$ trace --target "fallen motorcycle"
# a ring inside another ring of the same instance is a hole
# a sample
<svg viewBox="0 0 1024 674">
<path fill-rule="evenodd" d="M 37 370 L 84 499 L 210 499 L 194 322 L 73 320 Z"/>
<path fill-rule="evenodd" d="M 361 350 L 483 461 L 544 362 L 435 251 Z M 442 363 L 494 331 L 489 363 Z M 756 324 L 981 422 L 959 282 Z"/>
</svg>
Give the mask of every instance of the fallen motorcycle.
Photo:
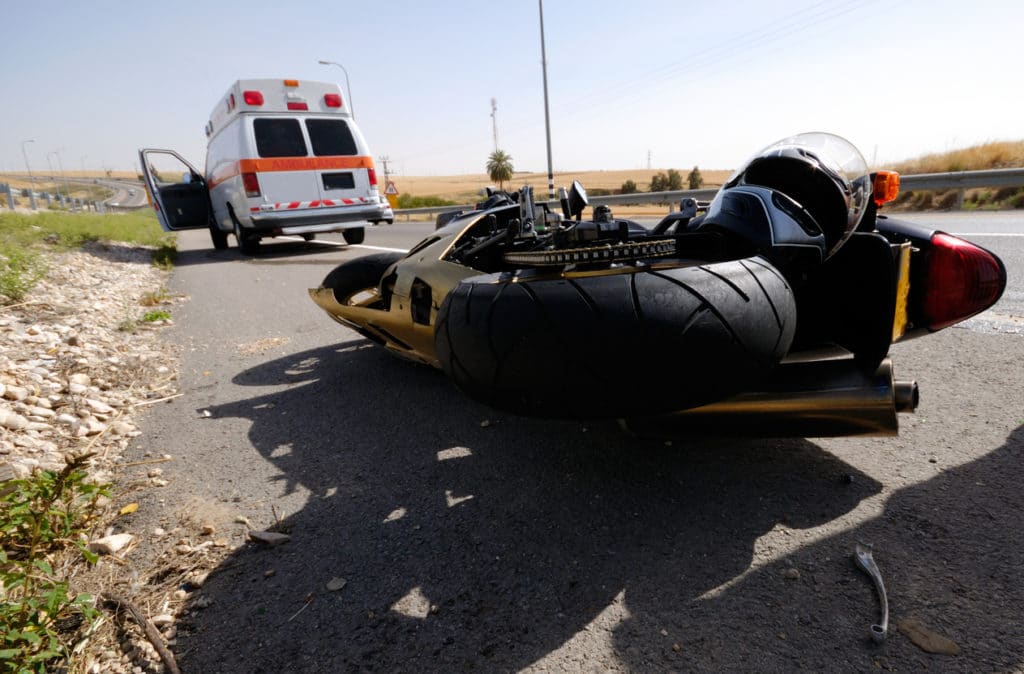
<svg viewBox="0 0 1024 674">
<path fill-rule="evenodd" d="M 838 136 L 816 132 L 784 139 L 757 153 L 732 176 L 709 204 L 688 199 L 653 228 L 615 217 L 607 206 L 595 206 L 589 219 L 582 218 L 589 199 L 579 182 L 560 192 L 560 211 L 535 200 L 530 186 L 513 193 L 495 192 L 475 210 L 442 214 L 437 229 L 407 252 L 368 255 L 338 265 L 310 295 L 332 318 L 401 356 L 441 368 L 467 396 L 489 405 L 523 415 L 572 419 L 620 418 L 628 429 L 644 435 L 669 436 L 692 432 L 807 437 L 897 433 L 897 413 L 913 411 L 919 401 L 916 382 L 895 380 L 888 349 L 895 342 L 929 334 L 971 317 L 996 303 L 1006 286 L 1006 269 L 996 255 L 956 236 L 878 214 L 878 209 L 898 194 L 898 174 L 869 171 L 858 149 Z"/>
</svg>

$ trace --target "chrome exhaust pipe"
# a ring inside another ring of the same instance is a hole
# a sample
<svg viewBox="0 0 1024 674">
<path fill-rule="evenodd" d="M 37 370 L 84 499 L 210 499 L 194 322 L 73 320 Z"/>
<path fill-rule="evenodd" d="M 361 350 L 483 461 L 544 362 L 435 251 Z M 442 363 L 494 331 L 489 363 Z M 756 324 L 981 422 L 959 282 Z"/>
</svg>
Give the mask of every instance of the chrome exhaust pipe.
<svg viewBox="0 0 1024 674">
<path fill-rule="evenodd" d="M 619 421 L 626 430 L 642 437 L 670 438 L 686 435 L 703 435 L 768 437 L 892 436 L 898 433 L 897 412 L 914 412 L 919 400 L 918 387 L 915 381 L 894 381 L 891 359 L 886 358 L 874 373 L 865 373 L 850 359 L 789 363 L 779 366 L 772 377 L 758 391 L 746 392 L 716 403 L 659 416 L 624 419 Z"/>
</svg>

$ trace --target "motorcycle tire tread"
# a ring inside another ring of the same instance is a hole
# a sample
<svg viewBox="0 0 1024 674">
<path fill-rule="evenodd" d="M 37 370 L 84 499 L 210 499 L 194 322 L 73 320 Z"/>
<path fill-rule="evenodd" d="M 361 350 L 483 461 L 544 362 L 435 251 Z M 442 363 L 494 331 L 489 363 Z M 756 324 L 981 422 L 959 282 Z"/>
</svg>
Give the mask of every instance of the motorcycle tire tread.
<svg viewBox="0 0 1024 674">
<path fill-rule="evenodd" d="M 448 294 L 439 313 L 434 346 L 443 369 L 467 395 L 492 406 L 531 416 L 590 418 L 611 418 L 668 412 L 713 402 L 744 389 L 769 373 L 787 352 L 795 332 L 796 310 L 792 290 L 779 272 L 763 257 L 740 260 L 572 278 L 509 281 L 495 274 L 467 278 Z"/>
</svg>

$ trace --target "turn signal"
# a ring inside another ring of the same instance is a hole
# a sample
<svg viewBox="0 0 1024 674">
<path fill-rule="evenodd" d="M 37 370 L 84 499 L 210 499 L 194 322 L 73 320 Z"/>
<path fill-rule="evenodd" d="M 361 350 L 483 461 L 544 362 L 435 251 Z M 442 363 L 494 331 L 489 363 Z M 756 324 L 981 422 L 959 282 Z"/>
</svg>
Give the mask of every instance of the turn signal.
<svg viewBox="0 0 1024 674">
<path fill-rule="evenodd" d="M 873 196 L 876 206 L 880 206 L 893 201 L 898 197 L 900 181 L 898 172 L 888 171 L 878 171 L 875 175 L 873 183 Z"/>
<path fill-rule="evenodd" d="M 938 232 L 932 237 L 931 246 L 927 253 L 926 278 L 924 286 L 923 312 L 928 329 L 935 331 L 962 321 L 992 306 L 1002 296 L 1006 283 L 1006 270 L 999 258 L 983 248 L 948 234 Z"/>
</svg>

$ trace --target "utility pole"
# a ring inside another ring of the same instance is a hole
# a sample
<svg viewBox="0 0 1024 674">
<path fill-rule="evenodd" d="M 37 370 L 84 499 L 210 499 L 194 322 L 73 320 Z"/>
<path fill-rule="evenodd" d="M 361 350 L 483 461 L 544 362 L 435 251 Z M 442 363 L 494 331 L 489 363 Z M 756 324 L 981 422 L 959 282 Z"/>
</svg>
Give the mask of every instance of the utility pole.
<svg viewBox="0 0 1024 674">
<path fill-rule="evenodd" d="M 34 190 L 34 180 L 29 163 L 28 156 L 27 158 L 26 144 L 35 142 L 35 139 L 30 139 L 22 141 L 22 149 L 26 167 L 28 173 L 30 185 L 29 191 L 30 199 L 30 205 L 33 210 L 35 209 Z"/>
<path fill-rule="evenodd" d="M 542 0 L 538 0 L 539 5 L 542 61 L 545 119 L 547 151 L 547 159 L 549 194 L 549 200 L 555 200 L 555 195 L 552 163 L 551 140 L 549 111 L 548 90 L 546 63 L 546 52 L 544 32 L 543 13 L 543 7 Z"/>
<path fill-rule="evenodd" d="M 390 172 L 388 164 L 390 162 L 390 158 L 387 156 L 379 156 L 378 159 L 382 163 L 383 167 L 383 171 L 385 180 L 385 186 L 390 182 L 389 180 Z"/>
<path fill-rule="evenodd" d="M 496 153 L 499 149 L 498 138 L 498 134 L 496 120 L 496 115 L 497 105 L 496 98 L 492 97 L 491 100 L 491 112 L 493 132 L 494 150 Z"/>
<path fill-rule="evenodd" d="M 652 153 L 650 149 L 649 149 L 647 153 L 647 168 L 649 171 L 652 167 Z"/>
</svg>

